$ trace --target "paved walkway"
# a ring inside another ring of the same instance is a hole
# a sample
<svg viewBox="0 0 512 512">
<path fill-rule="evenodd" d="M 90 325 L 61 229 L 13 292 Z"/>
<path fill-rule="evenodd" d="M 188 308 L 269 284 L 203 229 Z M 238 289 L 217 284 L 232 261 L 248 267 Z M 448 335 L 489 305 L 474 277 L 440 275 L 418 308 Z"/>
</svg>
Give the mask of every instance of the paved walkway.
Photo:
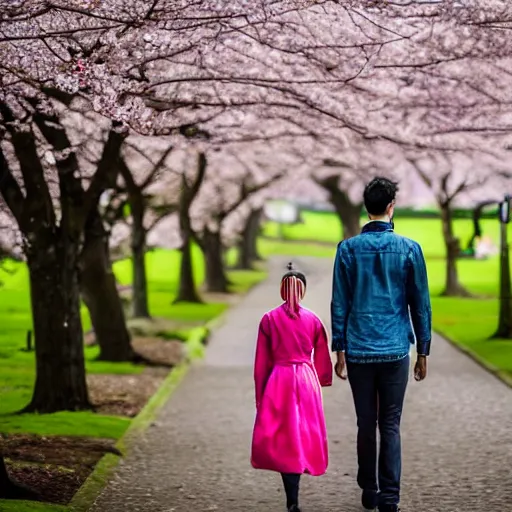
<svg viewBox="0 0 512 512">
<path fill-rule="evenodd" d="M 270 279 L 253 290 L 241 304 L 230 312 L 225 325 L 215 333 L 204 361 L 194 367 L 162 411 L 159 418 L 121 465 L 116 476 L 92 509 L 96 512 L 188 512 L 192 511 L 259 512 L 284 510 L 280 479 L 274 473 L 252 470 L 249 461 L 249 451 L 254 415 L 253 401 L 252 364 L 256 326 L 263 312 L 278 302 L 278 281 L 286 262 L 274 260 Z M 410 382 L 403 424 L 404 468 L 402 505 L 404 512 L 512 511 L 512 391 L 441 339 L 435 338 L 429 378 L 423 383 Z M 348 385 L 337 380 L 324 394 L 330 441 L 331 462 L 328 474 L 319 478 L 305 477 L 302 486 L 302 505 L 304 512 L 360 512 L 359 493 L 355 483 L 355 416 Z M 304 259 L 296 262 L 308 274 L 309 282 L 306 305 L 318 312 L 327 323 L 331 272 L 330 261 Z"/>
</svg>

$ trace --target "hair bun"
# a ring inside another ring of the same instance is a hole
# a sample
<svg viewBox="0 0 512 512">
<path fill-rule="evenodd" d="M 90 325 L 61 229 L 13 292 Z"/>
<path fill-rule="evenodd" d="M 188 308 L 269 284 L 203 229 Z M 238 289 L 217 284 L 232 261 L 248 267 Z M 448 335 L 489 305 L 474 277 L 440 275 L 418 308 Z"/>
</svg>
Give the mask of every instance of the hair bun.
<svg viewBox="0 0 512 512">
<path fill-rule="evenodd" d="M 293 263 L 291 262 L 290 261 L 287 265 L 287 269 L 290 271 L 294 270 L 293 269 Z"/>
</svg>

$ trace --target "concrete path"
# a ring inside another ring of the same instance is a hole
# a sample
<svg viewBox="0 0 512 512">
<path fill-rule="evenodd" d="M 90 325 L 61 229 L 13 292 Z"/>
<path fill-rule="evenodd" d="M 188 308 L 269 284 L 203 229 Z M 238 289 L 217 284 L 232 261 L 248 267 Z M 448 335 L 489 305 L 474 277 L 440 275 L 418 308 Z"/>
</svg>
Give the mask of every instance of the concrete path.
<svg viewBox="0 0 512 512">
<path fill-rule="evenodd" d="M 280 479 L 275 473 L 252 470 L 248 460 L 254 418 L 252 366 L 256 328 L 261 315 L 279 302 L 278 283 L 286 263 L 285 259 L 273 261 L 269 280 L 253 290 L 241 304 L 231 310 L 224 325 L 214 335 L 205 360 L 193 368 L 162 411 L 155 426 L 151 427 L 132 452 L 122 463 L 115 477 L 92 509 L 96 512 L 189 512 L 193 511 L 256 512 L 284 510 Z M 433 343 L 429 379 L 421 384 L 412 381 L 409 387 L 403 423 L 403 448 L 404 452 L 402 506 L 404 512 L 512 511 L 512 391 L 437 336 Z M 319 478 L 305 477 L 302 486 L 301 504 L 304 512 L 360 512 L 359 493 L 355 481 L 355 415 L 348 384 L 336 380 L 334 387 L 326 389 L 324 394 L 329 433 L 331 462 L 328 474 Z M 305 305 L 315 310 L 327 324 L 331 275 L 331 261 L 295 258 L 296 263 L 308 275 L 308 291 Z"/>
</svg>

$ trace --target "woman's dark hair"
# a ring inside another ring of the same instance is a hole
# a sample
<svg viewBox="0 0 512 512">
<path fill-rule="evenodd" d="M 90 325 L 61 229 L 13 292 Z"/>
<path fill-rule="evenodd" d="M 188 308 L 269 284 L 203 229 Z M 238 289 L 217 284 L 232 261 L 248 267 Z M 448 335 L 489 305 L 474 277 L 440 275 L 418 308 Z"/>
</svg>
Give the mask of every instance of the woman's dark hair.
<svg viewBox="0 0 512 512">
<path fill-rule="evenodd" d="M 367 184 L 364 191 L 364 204 L 369 215 L 380 215 L 384 214 L 388 205 L 395 200 L 398 189 L 398 184 L 386 178 L 380 177 L 376 177 Z"/>
<path fill-rule="evenodd" d="M 293 277 L 293 276 L 301 280 L 306 288 L 307 285 L 306 278 L 304 274 L 295 270 L 294 270 L 292 261 L 291 263 L 290 261 L 287 265 L 288 272 L 284 274 L 283 278 L 282 276 L 282 281 L 285 279 L 289 277 Z"/>
</svg>

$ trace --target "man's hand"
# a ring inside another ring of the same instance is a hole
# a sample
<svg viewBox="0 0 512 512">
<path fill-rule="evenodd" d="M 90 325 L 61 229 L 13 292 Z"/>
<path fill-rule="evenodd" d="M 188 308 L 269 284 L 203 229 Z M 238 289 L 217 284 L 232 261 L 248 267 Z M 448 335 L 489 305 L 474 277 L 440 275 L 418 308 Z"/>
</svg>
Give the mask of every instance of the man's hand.
<svg viewBox="0 0 512 512">
<path fill-rule="evenodd" d="M 423 355 L 418 355 L 414 371 L 414 376 L 415 380 L 419 382 L 424 380 L 426 378 L 427 374 L 427 357 Z"/>
<path fill-rule="evenodd" d="M 341 379 L 343 380 L 347 380 L 346 364 L 344 352 L 337 352 L 337 360 L 334 367 L 336 375 Z"/>
</svg>

